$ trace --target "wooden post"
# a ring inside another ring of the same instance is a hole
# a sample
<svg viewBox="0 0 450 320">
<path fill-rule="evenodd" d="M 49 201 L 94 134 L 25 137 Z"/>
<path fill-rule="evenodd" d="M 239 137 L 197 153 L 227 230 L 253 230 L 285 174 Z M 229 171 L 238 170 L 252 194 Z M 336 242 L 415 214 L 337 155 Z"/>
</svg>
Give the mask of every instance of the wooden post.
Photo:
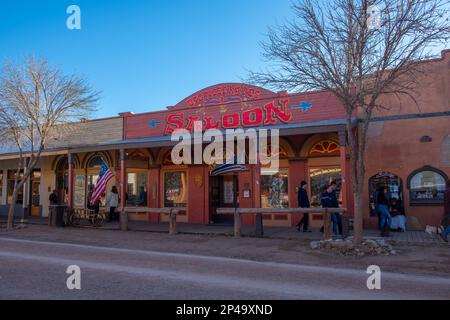
<svg viewBox="0 0 450 320">
<path fill-rule="evenodd" d="M 125 208 L 123 208 L 121 209 L 120 218 L 120 222 L 121 230 L 124 231 L 128 231 L 128 216 L 126 210 L 125 212 Z"/>
<path fill-rule="evenodd" d="M 74 167 L 73 162 L 73 157 L 72 153 L 69 152 L 68 155 L 68 191 L 67 189 L 68 195 L 68 201 L 67 206 L 69 210 L 73 208 L 73 183 L 73 175 L 74 177 L 73 170 Z"/>
<path fill-rule="evenodd" d="M 323 214 L 324 220 L 324 234 L 323 239 L 326 240 L 332 238 L 331 219 L 330 213 L 328 209 L 329 208 L 324 208 L 324 216 Z"/>
<path fill-rule="evenodd" d="M 120 203 L 121 207 L 120 220 L 121 230 L 123 231 L 127 231 L 128 229 L 128 218 L 127 214 L 125 210 L 126 202 L 126 188 L 127 184 L 126 179 L 126 172 L 125 157 L 126 157 L 125 153 L 125 149 L 120 149 Z"/>
<path fill-rule="evenodd" d="M 261 213 L 257 213 L 255 219 L 255 232 L 256 236 L 261 236 L 261 238 L 264 234 L 263 227 L 263 216 Z"/>
<path fill-rule="evenodd" d="M 125 149 L 120 149 L 120 206 L 125 209 L 126 203 L 126 189 L 127 185 L 126 176 L 126 170 L 125 157 L 126 159 Z"/>
<path fill-rule="evenodd" d="M 234 236 L 238 238 L 239 237 L 241 237 L 241 221 L 240 214 L 237 208 L 235 208 L 234 215 Z"/>
<path fill-rule="evenodd" d="M 177 234 L 176 223 L 176 218 L 178 210 L 174 209 L 171 209 L 169 215 L 169 233 L 170 235 L 174 235 Z"/>
<path fill-rule="evenodd" d="M 348 206 L 347 183 L 349 183 L 349 181 L 347 181 L 347 177 L 346 158 L 347 158 L 346 151 L 346 132 L 344 131 L 340 131 L 339 134 L 340 156 L 341 178 L 341 194 L 342 202 L 341 206 L 345 208 L 348 208 Z"/>
</svg>

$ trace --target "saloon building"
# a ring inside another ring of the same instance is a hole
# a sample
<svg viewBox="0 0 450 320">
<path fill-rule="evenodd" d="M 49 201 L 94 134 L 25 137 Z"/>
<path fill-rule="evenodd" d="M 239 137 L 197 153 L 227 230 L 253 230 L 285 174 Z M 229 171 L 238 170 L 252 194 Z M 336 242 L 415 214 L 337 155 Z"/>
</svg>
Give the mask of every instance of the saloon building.
<svg viewBox="0 0 450 320">
<path fill-rule="evenodd" d="M 48 216 L 48 198 L 53 189 L 57 190 L 61 203 L 76 208 L 87 207 L 89 189 L 96 183 L 102 159 L 109 165 L 115 176 L 108 184 L 107 191 L 115 184 L 119 189 L 125 206 L 135 208 L 129 219 L 157 222 L 167 219 L 164 215 L 150 212 L 144 208 L 183 207 L 177 221 L 198 224 L 232 224 L 230 217 L 215 214 L 218 207 L 245 207 L 282 208 L 297 207 L 297 190 L 302 180 L 308 180 L 312 205 L 318 207 L 320 194 L 327 183 L 337 181 L 341 206 L 349 208 L 352 216 L 353 200 L 351 190 L 349 152 L 346 141 L 345 112 L 338 99 L 329 92 L 311 92 L 291 94 L 286 92 L 273 92 L 259 87 L 236 83 L 224 83 L 200 90 L 177 104 L 160 111 L 137 114 L 125 112 L 114 118 L 85 121 L 58 128 L 48 144 L 39 164 L 24 187 L 16 203 L 11 203 L 17 154 L 3 150 L 0 155 L 0 215 L 6 215 L 9 206 L 15 205 L 17 218 L 44 217 Z M 443 192 L 450 175 L 450 51 L 444 51 L 441 58 L 419 62 L 423 70 L 420 90 L 414 93 L 418 105 L 407 99 L 384 101 L 390 108 L 376 113 L 370 125 L 366 163 L 367 171 L 364 195 L 365 211 L 364 226 L 375 228 L 377 219 L 375 215 L 371 196 L 378 185 L 387 185 L 393 206 L 393 214 L 406 214 L 409 229 L 424 229 L 427 224 L 437 225 L 443 215 Z M 280 169 L 277 173 L 266 166 L 247 164 L 246 171 L 218 176 L 211 176 L 212 165 L 174 165 L 171 158 L 171 150 L 175 143 L 171 141 L 171 133 L 178 128 L 192 129 L 195 121 L 202 121 L 205 129 L 234 129 L 239 128 L 280 129 Z M 300 217 L 287 214 L 264 214 L 264 225 L 293 227 Z M 321 226 L 321 217 L 313 215 L 312 226 Z M 254 217 L 244 217 L 244 224 L 254 224 Z"/>
</svg>

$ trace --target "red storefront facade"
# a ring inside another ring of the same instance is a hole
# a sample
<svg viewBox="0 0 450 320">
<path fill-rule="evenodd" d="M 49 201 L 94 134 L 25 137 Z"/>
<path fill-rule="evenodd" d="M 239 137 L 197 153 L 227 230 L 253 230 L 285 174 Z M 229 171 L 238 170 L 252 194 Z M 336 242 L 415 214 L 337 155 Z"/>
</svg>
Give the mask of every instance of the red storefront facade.
<svg viewBox="0 0 450 320">
<path fill-rule="evenodd" d="M 116 169 L 116 176 L 123 194 L 145 200 L 135 202 L 136 206 L 155 208 L 172 207 L 185 208 L 184 213 L 178 217 L 178 221 L 198 224 L 227 223 L 230 219 L 214 214 L 217 207 L 235 207 L 250 208 L 254 207 L 275 208 L 297 207 L 297 189 L 303 179 L 308 181 L 313 204 L 318 205 L 318 197 L 324 186 L 332 180 L 338 181 L 341 206 L 352 208 L 349 178 L 349 161 L 346 146 L 345 113 L 337 98 L 328 92 L 313 92 L 300 94 L 276 93 L 258 87 L 235 83 L 226 83 L 203 89 L 166 110 L 141 114 L 123 113 L 124 126 L 124 138 L 118 149 L 120 162 Z M 211 167 L 207 165 L 174 165 L 171 160 L 171 149 L 175 143 L 169 140 L 174 129 L 182 128 L 192 131 L 194 121 L 202 121 L 204 129 L 226 129 L 249 128 L 280 129 L 280 172 L 274 173 L 259 165 L 246 165 L 248 171 L 217 177 L 210 176 Z M 290 226 L 297 224 L 298 216 L 268 214 L 263 217 L 266 225 Z M 162 215 L 151 213 L 133 214 L 132 219 L 147 220 L 157 222 L 167 218 Z M 254 224 L 254 218 L 246 217 L 243 224 Z M 314 217 L 312 225 L 321 225 L 320 217 Z"/>
</svg>

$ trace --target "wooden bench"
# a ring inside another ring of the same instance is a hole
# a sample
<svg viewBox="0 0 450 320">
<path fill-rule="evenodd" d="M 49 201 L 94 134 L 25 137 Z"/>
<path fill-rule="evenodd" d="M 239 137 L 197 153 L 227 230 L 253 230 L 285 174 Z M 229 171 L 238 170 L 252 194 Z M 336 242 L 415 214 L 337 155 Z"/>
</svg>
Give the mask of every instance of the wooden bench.
<svg viewBox="0 0 450 320">
<path fill-rule="evenodd" d="M 176 222 L 176 218 L 179 213 L 185 211 L 185 209 L 177 208 L 159 208 L 137 207 L 126 207 L 121 210 L 121 227 L 122 231 L 128 231 L 128 213 L 153 213 L 164 214 L 169 216 L 169 234 L 172 235 L 177 234 Z"/>
</svg>

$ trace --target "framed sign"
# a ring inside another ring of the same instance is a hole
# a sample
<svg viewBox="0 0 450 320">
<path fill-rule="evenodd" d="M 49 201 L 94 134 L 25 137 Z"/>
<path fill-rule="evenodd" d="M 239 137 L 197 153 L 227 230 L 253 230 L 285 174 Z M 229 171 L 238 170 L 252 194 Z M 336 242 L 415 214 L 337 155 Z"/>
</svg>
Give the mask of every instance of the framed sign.
<svg viewBox="0 0 450 320">
<path fill-rule="evenodd" d="M 75 176 L 74 197 L 74 206 L 77 207 L 84 207 L 86 203 L 86 196 L 85 191 L 86 181 L 86 177 L 83 175 L 77 175 Z"/>
</svg>

